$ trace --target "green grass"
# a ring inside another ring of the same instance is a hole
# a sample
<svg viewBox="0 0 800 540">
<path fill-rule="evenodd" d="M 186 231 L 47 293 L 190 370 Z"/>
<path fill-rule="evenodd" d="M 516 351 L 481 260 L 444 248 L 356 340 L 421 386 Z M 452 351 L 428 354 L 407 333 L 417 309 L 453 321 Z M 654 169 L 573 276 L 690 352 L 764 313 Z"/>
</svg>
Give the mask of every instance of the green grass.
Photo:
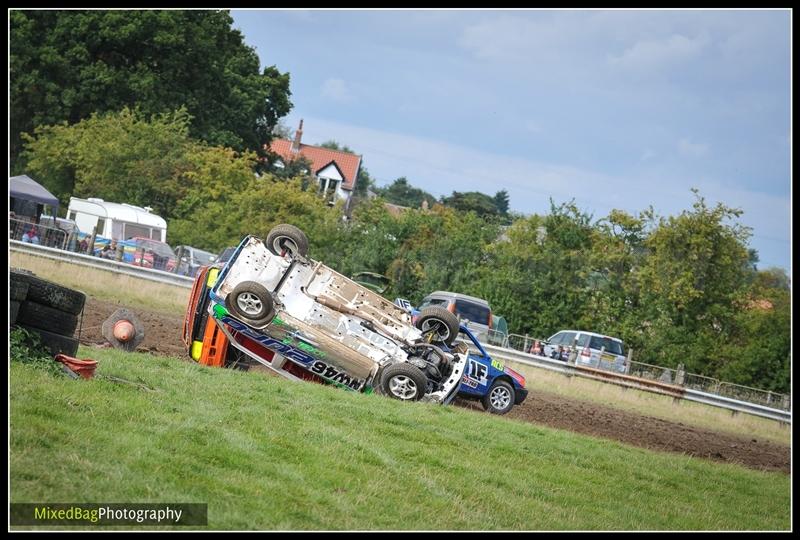
<svg viewBox="0 0 800 540">
<path fill-rule="evenodd" d="M 400 402 L 308 383 L 297 383 L 258 374 L 208 368 L 168 358 L 83 347 L 77 356 L 99 360 L 98 375 L 113 375 L 146 385 L 154 391 L 101 378 L 76 382 L 15 361 L 11 366 L 11 497 L 13 502 L 208 502 L 210 529 L 287 530 L 787 530 L 790 526 L 790 477 L 779 473 L 768 473 L 671 454 L 663 454 L 459 408 Z"/>
</svg>

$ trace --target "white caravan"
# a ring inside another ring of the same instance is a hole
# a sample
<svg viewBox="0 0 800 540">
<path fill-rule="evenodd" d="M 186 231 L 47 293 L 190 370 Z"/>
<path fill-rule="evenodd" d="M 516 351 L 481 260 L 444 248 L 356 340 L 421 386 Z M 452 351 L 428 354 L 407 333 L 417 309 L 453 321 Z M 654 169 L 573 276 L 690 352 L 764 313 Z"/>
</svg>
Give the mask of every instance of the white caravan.
<svg viewBox="0 0 800 540">
<path fill-rule="evenodd" d="M 90 234 L 97 227 L 96 235 L 115 240 L 124 240 L 134 237 L 142 237 L 166 242 L 166 221 L 159 216 L 151 213 L 149 207 L 140 207 L 124 203 L 111 203 L 98 198 L 82 199 L 71 196 L 68 208 L 67 217 L 75 222 L 80 230 Z"/>
</svg>

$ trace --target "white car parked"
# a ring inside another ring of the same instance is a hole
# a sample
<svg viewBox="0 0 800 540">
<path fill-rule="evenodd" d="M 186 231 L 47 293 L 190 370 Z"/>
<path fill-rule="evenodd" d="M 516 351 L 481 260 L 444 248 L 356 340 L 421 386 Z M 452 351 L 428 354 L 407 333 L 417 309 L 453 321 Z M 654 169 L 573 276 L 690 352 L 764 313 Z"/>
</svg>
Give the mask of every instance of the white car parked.
<svg viewBox="0 0 800 540">
<path fill-rule="evenodd" d="M 621 339 L 591 332 L 576 330 L 563 330 L 550 337 L 545 343 L 543 349 L 544 356 L 564 361 L 568 361 L 570 353 L 574 350 L 576 354 L 576 364 L 624 373 L 626 372 L 626 367 L 625 345 Z"/>
</svg>

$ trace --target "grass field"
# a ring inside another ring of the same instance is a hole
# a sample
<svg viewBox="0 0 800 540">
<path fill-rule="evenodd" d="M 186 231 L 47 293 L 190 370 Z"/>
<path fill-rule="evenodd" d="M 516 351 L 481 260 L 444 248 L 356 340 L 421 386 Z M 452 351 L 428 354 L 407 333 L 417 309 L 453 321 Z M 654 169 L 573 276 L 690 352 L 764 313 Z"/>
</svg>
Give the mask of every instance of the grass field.
<svg viewBox="0 0 800 540">
<path fill-rule="evenodd" d="M 21 253 L 10 251 L 10 266 L 23 268 L 34 272 L 37 276 L 84 292 L 90 296 L 109 301 L 120 302 L 125 305 L 142 307 L 179 315 L 183 314 L 189 299 L 190 289 L 172 285 L 149 281 L 101 269 L 93 268 Z"/>
<path fill-rule="evenodd" d="M 790 477 L 779 473 L 768 473 L 671 454 L 663 454 L 458 408 L 399 402 L 378 396 L 349 393 L 338 389 L 233 371 L 207 368 L 173 359 L 110 350 L 82 348 L 77 355 L 100 360 L 96 379 L 81 382 L 53 376 L 28 364 L 11 363 L 10 480 L 12 502 L 208 502 L 210 529 L 285 530 L 788 530 L 790 526 Z M 107 374 L 137 382 L 153 390 L 103 379 Z"/>
</svg>

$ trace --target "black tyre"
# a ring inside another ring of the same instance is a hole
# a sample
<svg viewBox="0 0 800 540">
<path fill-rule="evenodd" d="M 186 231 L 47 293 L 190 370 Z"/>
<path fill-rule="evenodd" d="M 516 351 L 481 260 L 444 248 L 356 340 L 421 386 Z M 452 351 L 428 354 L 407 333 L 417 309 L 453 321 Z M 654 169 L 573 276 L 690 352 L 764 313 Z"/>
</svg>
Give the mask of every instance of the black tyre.
<svg viewBox="0 0 800 540">
<path fill-rule="evenodd" d="M 72 337 L 77 326 L 78 320 L 78 316 L 61 311 L 51 307 L 42 305 L 31 301 L 26 301 L 21 304 L 17 318 L 17 322 L 23 325 L 54 333 L 63 336 Z"/>
<path fill-rule="evenodd" d="M 269 233 L 265 242 L 268 249 L 275 255 L 283 256 L 287 254 L 293 257 L 296 255 L 305 256 L 308 252 L 309 245 L 307 237 L 303 231 L 293 225 L 287 224 L 281 224 L 274 227 Z"/>
<path fill-rule="evenodd" d="M 79 343 L 77 339 L 61 335 L 37 328 L 22 325 L 28 330 L 37 334 L 45 348 L 54 356 L 60 353 L 65 355 L 74 357 L 78 349 Z"/>
<path fill-rule="evenodd" d="M 425 339 L 433 343 L 443 343 L 449 347 L 455 340 L 459 332 L 459 320 L 455 315 L 443 307 L 437 306 L 430 306 L 423 309 L 420 314 L 415 323 L 416 327 L 422 331 Z"/>
<path fill-rule="evenodd" d="M 11 273 L 9 296 L 11 301 L 15 301 L 20 302 L 25 300 L 27 295 L 28 287 L 28 283 L 24 281 L 15 278 L 15 274 Z"/>
<path fill-rule="evenodd" d="M 381 378 L 381 393 L 402 401 L 415 401 L 420 399 L 425 394 L 427 385 L 427 378 L 421 370 L 410 363 L 402 362 L 387 366 L 383 371 Z"/>
<path fill-rule="evenodd" d="M 493 414 L 503 415 L 510 411 L 513 407 L 515 400 L 515 392 L 513 386 L 508 382 L 504 380 L 496 380 L 491 387 L 486 395 L 481 399 L 485 410 Z"/>
<path fill-rule="evenodd" d="M 12 282 L 26 283 L 28 287 L 26 299 L 47 307 L 51 307 L 60 311 L 75 315 L 79 314 L 83 308 L 85 303 L 86 295 L 82 292 L 59 285 L 32 275 L 22 273 L 12 272 L 11 277 Z"/>
<path fill-rule="evenodd" d="M 11 300 L 10 303 L 9 313 L 10 315 L 10 323 L 12 326 L 16 322 L 19 310 L 20 305 L 20 301 Z"/>
<path fill-rule="evenodd" d="M 226 308 L 235 316 L 250 326 L 261 327 L 266 325 L 274 316 L 274 303 L 271 293 L 262 285 L 253 281 L 244 281 L 235 286 L 233 290 L 226 296 L 225 301 Z"/>
</svg>

